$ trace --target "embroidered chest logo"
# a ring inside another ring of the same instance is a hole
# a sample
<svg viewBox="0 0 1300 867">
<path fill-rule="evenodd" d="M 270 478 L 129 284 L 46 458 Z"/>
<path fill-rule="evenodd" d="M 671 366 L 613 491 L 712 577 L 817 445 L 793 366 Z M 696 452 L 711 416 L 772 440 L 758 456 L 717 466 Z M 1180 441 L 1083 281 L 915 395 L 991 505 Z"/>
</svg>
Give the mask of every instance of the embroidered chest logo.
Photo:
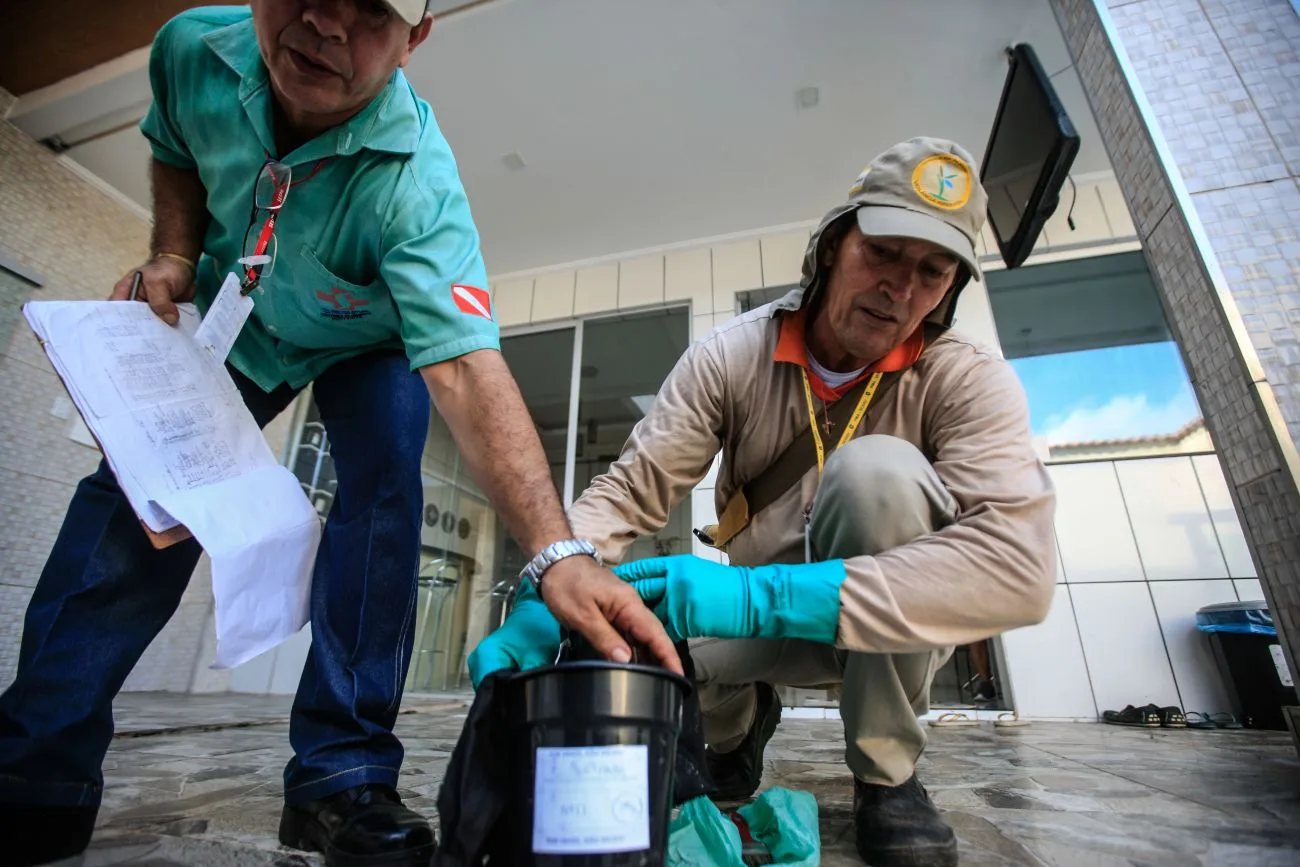
<svg viewBox="0 0 1300 867">
<path fill-rule="evenodd" d="M 320 313 L 322 317 L 335 320 L 357 319 L 370 315 L 369 300 L 356 297 L 346 289 L 337 286 L 327 291 L 317 290 L 315 294 L 317 298 L 321 303 Z"/>
</svg>

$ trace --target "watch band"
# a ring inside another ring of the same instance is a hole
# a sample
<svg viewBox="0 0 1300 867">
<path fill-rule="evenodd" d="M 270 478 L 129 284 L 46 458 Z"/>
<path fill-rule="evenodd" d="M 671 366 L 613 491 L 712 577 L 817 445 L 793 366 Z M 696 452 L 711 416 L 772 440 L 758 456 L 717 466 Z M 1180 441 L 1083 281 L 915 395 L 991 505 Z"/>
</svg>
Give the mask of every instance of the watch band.
<svg viewBox="0 0 1300 867">
<path fill-rule="evenodd" d="M 535 555 L 520 573 L 520 578 L 530 581 L 540 598 L 542 580 L 545 573 L 553 565 L 563 559 L 573 556 L 591 556 L 598 564 L 603 565 L 603 561 L 594 545 L 589 541 L 578 539 L 567 539 L 551 543 Z"/>
</svg>

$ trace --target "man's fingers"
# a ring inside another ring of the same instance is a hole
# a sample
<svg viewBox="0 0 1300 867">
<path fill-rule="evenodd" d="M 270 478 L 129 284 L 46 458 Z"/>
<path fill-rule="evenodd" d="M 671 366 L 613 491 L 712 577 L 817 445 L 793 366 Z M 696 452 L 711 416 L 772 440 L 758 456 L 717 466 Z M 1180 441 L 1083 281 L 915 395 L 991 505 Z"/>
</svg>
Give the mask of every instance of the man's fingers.
<svg viewBox="0 0 1300 867">
<path fill-rule="evenodd" d="M 159 286 L 151 286 L 147 293 L 147 300 L 153 312 L 169 325 L 176 325 L 179 319 L 179 314 L 176 306 L 166 289 Z"/>
<path fill-rule="evenodd" d="M 110 301 L 124 300 L 128 299 L 133 278 L 133 274 L 128 274 L 116 283 L 109 297 Z"/>
<path fill-rule="evenodd" d="M 630 581 L 630 585 L 638 594 L 641 600 L 651 607 L 661 601 L 666 594 L 668 582 L 666 578 L 650 578 Z"/>
<path fill-rule="evenodd" d="M 623 564 L 615 567 L 611 570 L 621 579 L 625 581 L 634 581 L 655 578 L 662 578 L 667 576 L 667 558 L 647 558 Z"/>
<path fill-rule="evenodd" d="M 584 621 L 575 627 L 588 641 L 597 652 L 606 659 L 620 663 L 628 663 L 631 659 L 631 652 L 629 646 L 599 611 L 594 609 Z"/>
<path fill-rule="evenodd" d="M 487 676 L 496 671 L 511 668 L 513 664 L 511 657 L 500 647 L 498 642 L 490 642 L 490 635 L 471 653 L 467 662 L 472 684 L 476 690 Z"/>
<path fill-rule="evenodd" d="M 660 665 L 678 675 L 684 674 L 680 658 L 674 645 L 657 616 L 648 608 L 642 605 L 628 605 L 619 615 L 619 626 L 639 644 L 645 647 Z"/>
</svg>

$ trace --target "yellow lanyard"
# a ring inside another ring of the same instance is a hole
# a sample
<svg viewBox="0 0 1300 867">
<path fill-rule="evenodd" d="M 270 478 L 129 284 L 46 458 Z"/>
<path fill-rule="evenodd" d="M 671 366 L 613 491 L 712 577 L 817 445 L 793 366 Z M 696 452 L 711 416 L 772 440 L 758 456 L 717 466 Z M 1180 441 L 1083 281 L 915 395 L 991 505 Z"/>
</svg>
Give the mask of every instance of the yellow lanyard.
<svg viewBox="0 0 1300 867">
<path fill-rule="evenodd" d="M 849 421 L 846 425 L 836 445 L 836 449 L 843 446 L 853 435 L 865 414 L 883 375 L 877 371 L 872 376 L 863 392 Z M 801 369 L 801 374 L 814 442 L 816 447 L 819 476 L 824 469 L 825 451 L 819 431 L 810 383 L 805 370 Z"/>
</svg>

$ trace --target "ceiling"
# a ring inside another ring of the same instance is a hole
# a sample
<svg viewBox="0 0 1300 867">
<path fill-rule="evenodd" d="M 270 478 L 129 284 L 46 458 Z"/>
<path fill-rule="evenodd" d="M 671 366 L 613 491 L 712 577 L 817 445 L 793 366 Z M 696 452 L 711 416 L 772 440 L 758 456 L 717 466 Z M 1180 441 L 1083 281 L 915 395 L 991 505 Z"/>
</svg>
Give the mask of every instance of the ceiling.
<svg viewBox="0 0 1300 867">
<path fill-rule="evenodd" d="M 1049 4 L 1038 0 L 913 0 L 907 4 L 873 0 L 490 0 L 440 22 L 407 69 L 417 89 L 432 105 L 453 148 L 481 231 L 490 273 L 495 275 L 815 220 L 843 196 L 860 169 L 874 154 L 907 137 L 924 134 L 954 138 L 981 158 L 1005 75 L 1004 47 L 1023 40 L 1034 47 L 1083 137 L 1075 173 L 1109 171 L 1108 161 Z M 147 204 L 147 147 L 128 117 L 148 101 L 147 78 L 139 68 L 56 99 L 19 101 L 13 121 L 39 139 L 79 127 L 81 135 L 101 135 L 68 151 L 73 158 L 138 202 Z M 795 94 L 816 87 L 819 104 L 801 109 Z M 504 157 L 521 155 L 524 168 L 510 168 Z"/>
<path fill-rule="evenodd" d="M 0 86 L 16 96 L 25 95 L 149 44 L 159 27 L 178 12 L 203 3 L 193 0 L 42 0 L 38 2 L 19 2 L 6 3 L 3 28 L 0 32 Z"/>
</svg>

